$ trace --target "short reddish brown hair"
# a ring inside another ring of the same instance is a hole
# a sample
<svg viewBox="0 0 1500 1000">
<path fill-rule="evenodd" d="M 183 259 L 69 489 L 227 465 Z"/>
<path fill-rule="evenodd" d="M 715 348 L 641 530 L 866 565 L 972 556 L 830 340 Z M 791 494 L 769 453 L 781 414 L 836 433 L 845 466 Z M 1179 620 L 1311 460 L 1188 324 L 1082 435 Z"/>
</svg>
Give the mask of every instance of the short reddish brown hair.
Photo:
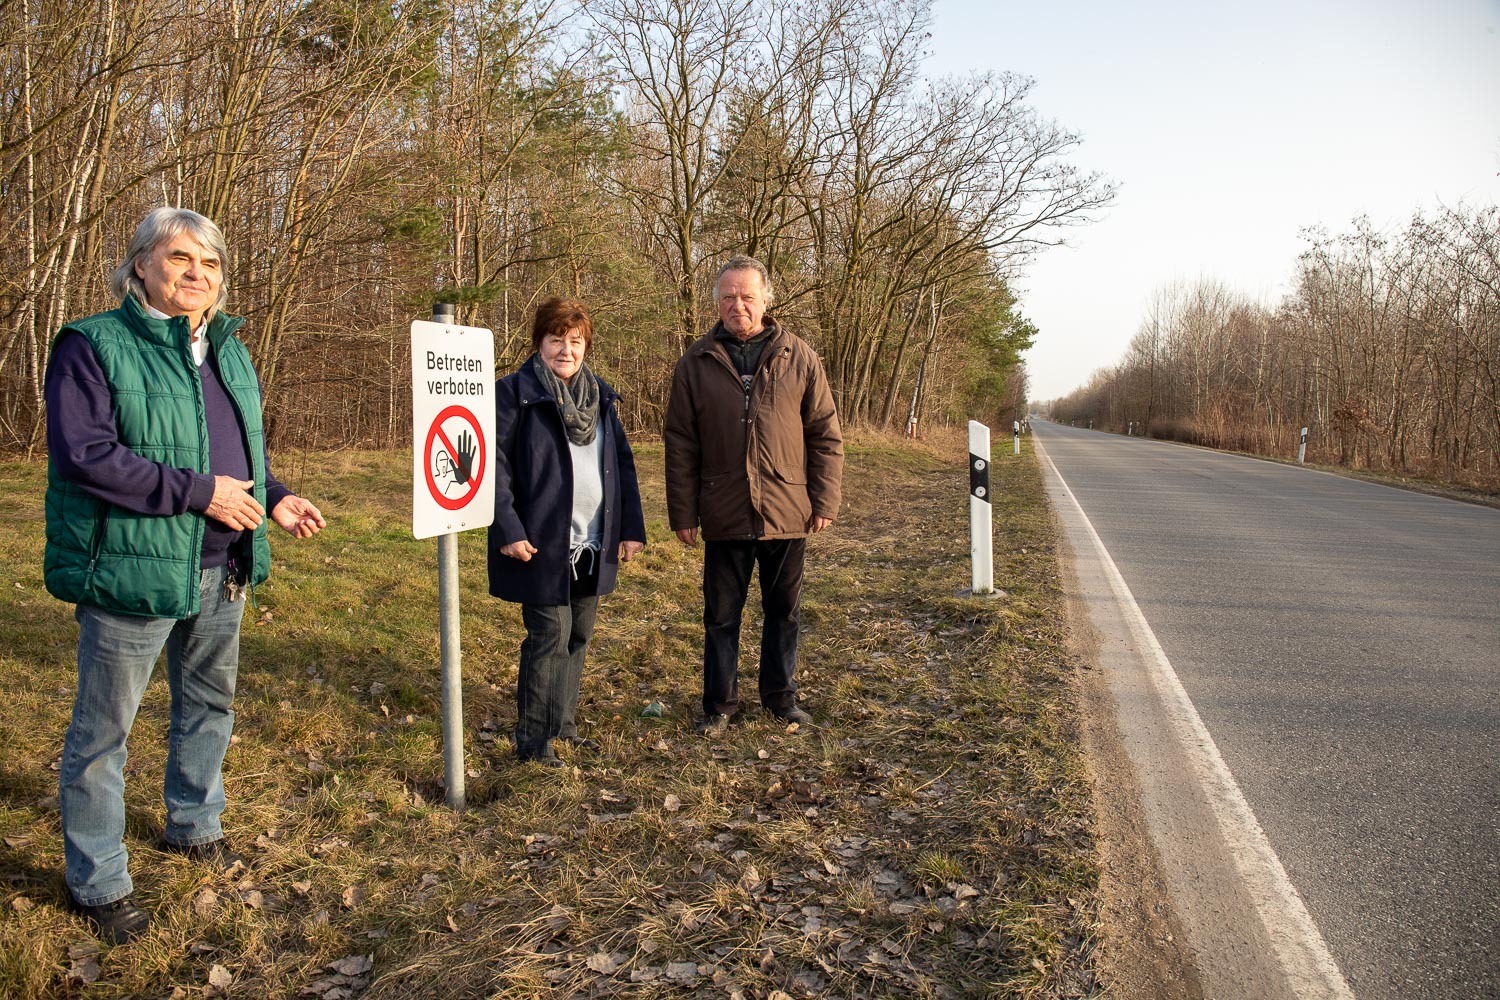
<svg viewBox="0 0 1500 1000">
<path fill-rule="evenodd" d="M 578 300 L 554 296 L 540 304 L 537 308 L 532 328 L 532 348 L 539 351 L 542 341 L 549 336 L 564 336 L 574 329 L 582 333 L 586 346 L 591 346 L 592 336 L 592 323 L 586 307 Z"/>
</svg>

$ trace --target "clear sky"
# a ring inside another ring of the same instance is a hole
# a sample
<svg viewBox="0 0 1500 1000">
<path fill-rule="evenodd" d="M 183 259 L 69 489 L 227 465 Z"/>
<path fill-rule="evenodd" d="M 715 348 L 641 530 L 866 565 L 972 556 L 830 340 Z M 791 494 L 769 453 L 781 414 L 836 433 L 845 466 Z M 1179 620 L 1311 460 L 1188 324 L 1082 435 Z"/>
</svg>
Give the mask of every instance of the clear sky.
<svg viewBox="0 0 1500 1000">
<path fill-rule="evenodd" d="M 1299 231 L 1319 224 L 1337 235 L 1362 213 L 1381 229 L 1400 230 L 1413 214 L 1443 205 L 1500 203 L 1500 0 L 1270 0 L 1230 4 L 1161 0 L 1072 0 L 1066 3 L 1004 0 L 934 0 L 931 76 L 978 70 L 1012 71 L 1033 77 L 1032 107 L 1084 139 L 1070 160 L 1082 168 L 1101 171 L 1120 184 L 1118 198 L 1097 223 L 1068 234 L 1069 246 L 1046 250 L 1019 283 L 1023 311 L 1040 330 L 1027 359 L 1032 399 L 1053 399 L 1083 384 L 1094 370 L 1119 361 L 1154 292 L 1172 281 L 1211 278 L 1269 305 L 1281 300 L 1305 242 Z"/>
</svg>

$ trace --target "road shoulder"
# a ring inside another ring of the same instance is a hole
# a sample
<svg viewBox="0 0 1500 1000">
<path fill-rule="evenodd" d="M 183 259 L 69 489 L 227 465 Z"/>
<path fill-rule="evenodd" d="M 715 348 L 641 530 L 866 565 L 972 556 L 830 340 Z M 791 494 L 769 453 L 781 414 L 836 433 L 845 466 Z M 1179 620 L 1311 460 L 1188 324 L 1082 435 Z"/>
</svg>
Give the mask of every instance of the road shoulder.
<svg viewBox="0 0 1500 1000">
<path fill-rule="evenodd" d="M 1126 1000 L 1201 1000 L 1203 994 L 1186 947 L 1186 940 L 1171 906 L 1158 852 L 1152 843 L 1142 803 L 1140 783 L 1119 735 L 1113 695 L 1099 661 L 1099 637 L 1081 594 L 1075 557 L 1064 533 L 1059 529 L 1058 561 L 1066 599 L 1070 651 L 1073 655 L 1083 719 L 1082 733 L 1090 780 L 1094 786 L 1100 875 L 1101 916 L 1100 969 L 1115 995 Z"/>
</svg>

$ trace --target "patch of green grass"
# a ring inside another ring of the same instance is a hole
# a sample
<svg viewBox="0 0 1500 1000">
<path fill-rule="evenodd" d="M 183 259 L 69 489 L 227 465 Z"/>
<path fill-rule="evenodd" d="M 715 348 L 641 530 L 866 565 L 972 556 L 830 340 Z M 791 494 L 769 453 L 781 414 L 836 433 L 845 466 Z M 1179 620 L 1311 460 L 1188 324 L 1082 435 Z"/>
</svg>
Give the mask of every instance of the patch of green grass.
<svg viewBox="0 0 1500 1000">
<path fill-rule="evenodd" d="M 691 731 L 701 688 L 701 552 L 678 545 L 663 522 L 660 444 L 637 448 L 651 544 L 603 603 L 581 695 L 580 716 L 600 751 L 567 751 L 561 771 L 516 763 L 508 746 L 521 627 L 517 608 L 487 597 L 483 531 L 460 536 L 467 812 L 444 807 L 435 544 L 409 538 L 409 455 L 355 452 L 299 457 L 297 485 L 326 511 L 330 528 L 311 541 L 274 538 L 275 569 L 244 626 L 236 741 L 226 762 L 227 832 L 257 867 L 232 882 L 158 849 L 167 708 L 164 683 L 152 684 L 132 738 L 127 795 L 132 874 L 157 923 L 144 940 L 102 952 L 95 982 L 67 981 L 72 946 L 92 939 L 66 908 L 53 770 L 71 706 L 76 634 L 70 611 L 41 588 L 43 467 L 11 463 L 0 469 L 0 872 L 0 998 L 203 995 L 214 965 L 233 976 L 231 995 L 290 997 L 333 976 L 328 963 L 368 954 L 374 967 L 345 985 L 367 998 L 695 996 L 1058 997 L 1096 996 L 1092 946 L 1097 878 L 1050 518 L 1032 457 L 996 462 L 991 483 L 1007 500 L 995 507 L 998 600 L 968 600 L 967 467 L 962 439 L 914 443 L 864 435 L 851 442 L 840 523 L 810 541 L 799 674 L 803 702 L 826 726 L 798 733 L 753 712 L 718 740 Z M 742 688 L 753 697 L 759 597 L 750 594 Z M 667 708 L 660 720 L 640 716 L 652 701 Z"/>
</svg>

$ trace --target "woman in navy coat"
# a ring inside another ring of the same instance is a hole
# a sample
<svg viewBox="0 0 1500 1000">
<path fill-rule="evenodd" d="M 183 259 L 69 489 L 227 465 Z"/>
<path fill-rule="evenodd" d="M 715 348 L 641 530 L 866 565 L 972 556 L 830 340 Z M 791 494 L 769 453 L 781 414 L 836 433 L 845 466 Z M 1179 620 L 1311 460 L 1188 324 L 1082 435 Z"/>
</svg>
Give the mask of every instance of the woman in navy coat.
<svg viewBox="0 0 1500 1000">
<path fill-rule="evenodd" d="M 497 381 L 495 516 L 487 534 L 490 594 L 520 604 L 526 635 L 520 647 L 515 742 L 517 758 L 560 767 L 552 744 L 557 738 L 574 745 L 592 745 L 579 737 L 575 716 L 584 660 L 600 597 L 614 589 L 620 562 L 628 561 L 645 547 L 646 536 L 633 456 L 615 409 L 618 395 L 583 363 L 594 332 L 585 306 L 576 300 L 553 298 L 538 306 L 532 329 L 533 354 L 513 373 Z"/>
</svg>

